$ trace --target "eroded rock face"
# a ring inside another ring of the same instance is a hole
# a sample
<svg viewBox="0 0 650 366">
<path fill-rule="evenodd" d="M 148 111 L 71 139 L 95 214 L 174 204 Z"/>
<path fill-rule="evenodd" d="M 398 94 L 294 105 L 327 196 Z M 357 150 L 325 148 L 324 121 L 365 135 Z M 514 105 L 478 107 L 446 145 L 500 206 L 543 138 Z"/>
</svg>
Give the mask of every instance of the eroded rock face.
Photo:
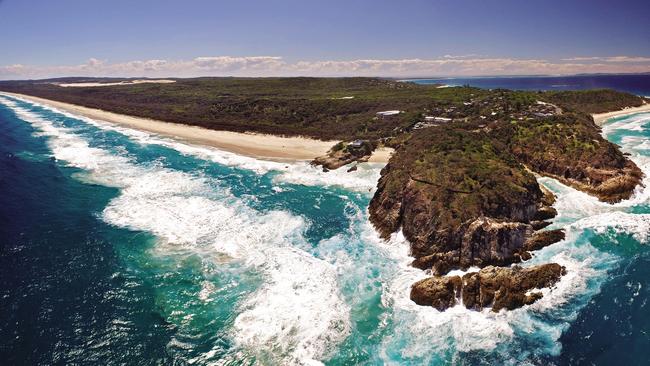
<svg viewBox="0 0 650 366">
<path fill-rule="evenodd" d="M 508 265 L 520 261 L 523 253 L 527 251 L 526 244 L 533 233 L 532 225 L 519 222 L 500 222 L 490 218 L 480 217 L 461 228 L 462 236 L 458 237 L 459 247 L 448 252 L 436 253 L 418 258 L 413 262 L 414 266 L 423 269 L 431 269 L 434 275 L 442 275 L 453 269 L 466 269 L 473 266 L 483 267 L 489 265 Z"/>
<path fill-rule="evenodd" d="M 410 242 L 415 267 L 431 271 L 438 276 L 455 269 L 467 269 L 472 266 L 509 265 L 531 257 L 528 250 L 536 250 L 553 242 L 551 236 L 537 239 L 535 249 L 527 249 L 526 244 L 538 229 L 544 228 L 557 213 L 551 206 L 554 201 L 553 193 L 541 189 L 534 176 L 508 152 L 507 146 L 501 145 L 486 133 L 449 129 L 445 130 L 423 131 L 395 152 L 389 163 L 382 171 L 377 190 L 370 204 L 370 218 L 384 239 L 401 228 L 404 235 Z"/>
<path fill-rule="evenodd" d="M 413 284 L 410 297 L 416 304 L 426 306 L 432 306 L 441 311 L 442 311 L 457 304 L 457 299 L 461 296 L 462 280 L 459 276 L 453 276 L 445 277 L 439 276 L 427 278 Z"/>
<path fill-rule="evenodd" d="M 524 251 L 533 251 L 541 249 L 549 245 L 560 241 L 565 239 L 565 235 L 564 231 L 560 229 L 555 230 L 539 231 L 534 233 L 524 244 Z"/>
<path fill-rule="evenodd" d="M 553 286 L 566 272 L 565 268 L 555 263 L 551 263 L 528 268 L 523 268 L 516 266 L 509 268 L 503 268 L 491 266 L 486 267 L 477 272 L 465 274 L 462 278 L 458 276 L 434 276 L 417 282 L 412 285 L 410 297 L 417 305 L 432 306 L 441 311 L 460 303 L 468 308 L 478 310 L 490 307 L 495 313 L 503 309 L 511 310 L 533 303 L 542 297 L 542 292 L 534 290 Z"/>
</svg>

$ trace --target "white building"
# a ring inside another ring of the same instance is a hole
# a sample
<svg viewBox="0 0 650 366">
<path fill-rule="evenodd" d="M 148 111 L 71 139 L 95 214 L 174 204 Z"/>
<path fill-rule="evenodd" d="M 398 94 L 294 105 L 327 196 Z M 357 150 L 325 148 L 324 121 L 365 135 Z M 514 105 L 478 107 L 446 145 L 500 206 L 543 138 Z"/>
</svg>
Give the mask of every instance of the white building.
<svg viewBox="0 0 650 366">
<path fill-rule="evenodd" d="M 432 122 L 445 123 L 450 122 L 453 120 L 450 118 L 441 117 L 429 116 L 425 116 L 424 118 L 425 122 Z"/>
<path fill-rule="evenodd" d="M 381 111 L 376 113 L 376 116 L 379 118 L 383 118 L 381 119 L 388 117 L 395 116 L 401 113 L 401 111 L 397 110 L 390 110 L 386 111 Z"/>
</svg>

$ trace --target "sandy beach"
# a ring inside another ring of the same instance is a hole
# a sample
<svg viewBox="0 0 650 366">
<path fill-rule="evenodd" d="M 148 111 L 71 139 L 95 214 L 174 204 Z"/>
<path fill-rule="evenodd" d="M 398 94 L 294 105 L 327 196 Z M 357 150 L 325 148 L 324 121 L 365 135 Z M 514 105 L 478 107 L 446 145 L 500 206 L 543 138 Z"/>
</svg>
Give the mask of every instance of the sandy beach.
<svg viewBox="0 0 650 366">
<path fill-rule="evenodd" d="M 107 83 L 89 82 L 67 83 L 59 83 L 55 85 L 63 87 L 97 87 L 108 86 L 123 85 L 146 84 L 160 84 L 175 83 L 175 80 L 165 79 L 139 79 L 133 80 L 119 82 Z"/>
<path fill-rule="evenodd" d="M 604 125 L 605 121 L 611 118 L 626 115 L 643 112 L 650 112 L 650 103 L 645 103 L 644 105 L 637 107 L 627 108 L 617 111 L 610 112 L 597 114 L 592 114 L 595 123 L 599 126 Z"/>
<path fill-rule="evenodd" d="M 186 142 L 214 147 L 223 150 L 246 156 L 262 159 L 283 161 L 292 160 L 311 160 L 325 153 L 339 141 L 324 141 L 300 137 L 285 137 L 261 134 L 211 130 L 199 127 L 142 118 L 114 113 L 22 94 L 4 93 L 45 105 L 74 114 L 97 120 L 170 137 Z M 375 151 L 369 161 L 383 163 L 387 162 L 393 150 L 389 148 L 380 148 Z"/>
</svg>

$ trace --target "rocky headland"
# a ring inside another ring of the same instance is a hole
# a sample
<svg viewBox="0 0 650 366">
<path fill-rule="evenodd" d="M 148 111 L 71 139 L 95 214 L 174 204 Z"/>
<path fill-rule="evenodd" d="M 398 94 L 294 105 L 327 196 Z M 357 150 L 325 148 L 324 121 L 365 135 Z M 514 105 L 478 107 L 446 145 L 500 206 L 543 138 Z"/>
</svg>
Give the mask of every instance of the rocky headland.
<svg viewBox="0 0 650 366">
<path fill-rule="evenodd" d="M 488 307 L 495 311 L 523 306 L 541 298 L 541 292 L 534 290 L 554 285 L 565 272 L 565 268 L 553 263 L 526 269 L 510 265 L 531 259 L 531 252 L 564 239 L 562 230 L 543 230 L 557 213 L 552 207 L 554 196 L 538 184 L 534 174 L 552 177 L 568 185 L 592 195 L 605 202 L 612 203 L 629 198 L 642 180 L 642 171 L 614 145 L 602 137 L 599 129 L 586 112 L 555 102 L 561 112 L 545 117 L 487 122 L 470 121 L 416 131 L 398 147 L 394 155 L 382 171 L 377 190 L 369 206 L 371 220 L 384 239 L 400 229 L 410 243 L 414 266 L 430 272 L 433 276 L 412 285 L 411 299 L 420 305 L 432 306 L 440 310 L 462 303 L 466 307 L 479 310 Z M 445 276 L 450 270 L 465 270 L 479 266 L 480 271 L 460 276 Z"/>
</svg>

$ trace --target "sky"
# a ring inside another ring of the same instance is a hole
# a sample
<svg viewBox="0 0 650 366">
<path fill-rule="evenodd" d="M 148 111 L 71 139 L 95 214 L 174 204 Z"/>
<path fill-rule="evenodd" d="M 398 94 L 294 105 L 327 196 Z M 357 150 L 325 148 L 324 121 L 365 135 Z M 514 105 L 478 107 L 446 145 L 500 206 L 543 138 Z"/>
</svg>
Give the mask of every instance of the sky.
<svg viewBox="0 0 650 366">
<path fill-rule="evenodd" d="M 185 0 L 181 1 L 151 0 L 0 0 L 0 79 L 16 79 L 70 76 L 179 77 L 202 76 L 370 76 L 408 77 L 558 74 L 632 72 L 650 72 L 650 0 L 402 0 L 396 1 L 372 0 L 237 0 L 229 1 Z"/>
</svg>

